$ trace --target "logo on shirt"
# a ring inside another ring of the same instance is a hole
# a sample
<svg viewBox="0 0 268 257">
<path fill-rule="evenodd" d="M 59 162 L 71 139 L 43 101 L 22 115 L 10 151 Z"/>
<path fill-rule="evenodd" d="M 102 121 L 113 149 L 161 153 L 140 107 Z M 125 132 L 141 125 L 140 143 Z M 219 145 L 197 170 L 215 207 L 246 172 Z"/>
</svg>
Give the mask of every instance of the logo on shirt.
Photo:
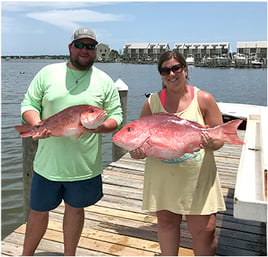
<svg viewBox="0 0 268 257">
<path fill-rule="evenodd" d="M 182 156 L 178 158 L 171 159 L 167 161 L 161 160 L 163 162 L 169 164 L 181 163 L 186 161 L 192 159 L 196 162 L 198 163 L 201 162 L 202 158 L 202 153 L 201 155 L 200 151 L 200 150 L 193 153 L 187 153 Z"/>
</svg>

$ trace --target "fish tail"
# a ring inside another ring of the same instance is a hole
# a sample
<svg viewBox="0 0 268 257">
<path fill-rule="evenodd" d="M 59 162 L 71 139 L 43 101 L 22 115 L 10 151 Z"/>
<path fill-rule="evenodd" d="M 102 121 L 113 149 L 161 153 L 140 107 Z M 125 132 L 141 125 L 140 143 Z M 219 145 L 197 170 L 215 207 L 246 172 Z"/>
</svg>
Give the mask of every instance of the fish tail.
<svg viewBox="0 0 268 257">
<path fill-rule="evenodd" d="M 222 138 L 225 142 L 236 145 L 242 145 L 245 143 L 238 137 L 237 133 L 237 129 L 239 125 L 240 125 L 243 120 L 239 119 L 236 119 L 223 124 L 223 125 L 220 126 L 223 132 L 223 138 Z"/>
<path fill-rule="evenodd" d="M 34 128 L 30 125 L 17 125 L 19 126 L 14 126 L 15 129 L 19 132 L 19 136 L 24 137 L 31 137 L 32 135 L 32 128 Z"/>
</svg>

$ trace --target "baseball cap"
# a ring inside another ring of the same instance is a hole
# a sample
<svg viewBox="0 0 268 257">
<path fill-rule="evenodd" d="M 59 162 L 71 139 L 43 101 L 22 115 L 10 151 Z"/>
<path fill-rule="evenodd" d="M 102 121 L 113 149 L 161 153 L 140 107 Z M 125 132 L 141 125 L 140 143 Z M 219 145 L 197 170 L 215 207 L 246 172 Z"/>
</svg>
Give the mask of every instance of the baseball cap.
<svg viewBox="0 0 268 257">
<path fill-rule="evenodd" d="M 88 38 L 94 40 L 98 45 L 98 42 L 97 42 L 95 33 L 90 29 L 85 27 L 82 27 L 78 28 L 73 32 L 72 41 L 75 41 L 82 38 Z"/>
</svg>

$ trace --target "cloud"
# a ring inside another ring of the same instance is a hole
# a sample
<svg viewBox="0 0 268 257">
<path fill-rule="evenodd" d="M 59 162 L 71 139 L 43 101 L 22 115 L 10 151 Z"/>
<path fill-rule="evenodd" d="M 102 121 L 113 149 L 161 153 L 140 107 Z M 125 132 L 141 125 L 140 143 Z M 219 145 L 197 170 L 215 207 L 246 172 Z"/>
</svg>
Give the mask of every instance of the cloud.
<svg viewBox="0 0 268 257">
<path fill-rule="evenodd" d="M 119 21 L 123 19 L 123 15 L 116 15 L 108 13 L 103 13 L 90 10 L 80 9 L 78 10 L 54 10 L 42 12 L 35 12 L 27 13 L 26 16 L 33 19 L 37 20 L 57 26 L 63 28 L 68 29 L 72 29 L 75 27 L 79 26 L 79 23 L 91 23 L 96 22 Z"/>
<path fill-rule="evenodd" d="M 98 2 L 82 1 L 78 2 L 70 1 L 60 1 L 62 2 L 48 1 L 39 2 L 37 1 L 33 2 L 29 2 L 24 0 L 23 1 L 19 1 L 17 0 L 16 2 L 10 1 L 11 2 L 5 1 L 2 2 L 2 9 L 6 11 L 13 12 L 24 12 L 43 9 L 41 10 L 45 10 L 66 9 L 83 8 L 89 8 L 102 6 L 111 4 L 113 3 L 105 2 Z"/>
</svg>

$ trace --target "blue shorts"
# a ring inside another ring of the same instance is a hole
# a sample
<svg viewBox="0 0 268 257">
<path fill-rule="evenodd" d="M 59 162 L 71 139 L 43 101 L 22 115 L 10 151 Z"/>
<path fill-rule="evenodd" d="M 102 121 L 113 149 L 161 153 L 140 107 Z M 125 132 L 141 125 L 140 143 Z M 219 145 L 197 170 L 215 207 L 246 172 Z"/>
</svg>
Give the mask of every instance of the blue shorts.
<svg viewBox="0 0 268 257">
<path fill-rule="evenodd" d="M 38 211 L 49 211 L 56 208 L 63 200 L 68 204 L 73 207 L 78 208 L 83 208 L 94 204 L 101 199 L 103 195 L 102 185 L 102 181 L 101 174 L 91 179 L 83 180 L 82 181 L 66 182 L 51 181 L 34 172 L 33 174 L 32 181 L 30 201 L 30 205 L 31 209 Z"/>
</svg>

